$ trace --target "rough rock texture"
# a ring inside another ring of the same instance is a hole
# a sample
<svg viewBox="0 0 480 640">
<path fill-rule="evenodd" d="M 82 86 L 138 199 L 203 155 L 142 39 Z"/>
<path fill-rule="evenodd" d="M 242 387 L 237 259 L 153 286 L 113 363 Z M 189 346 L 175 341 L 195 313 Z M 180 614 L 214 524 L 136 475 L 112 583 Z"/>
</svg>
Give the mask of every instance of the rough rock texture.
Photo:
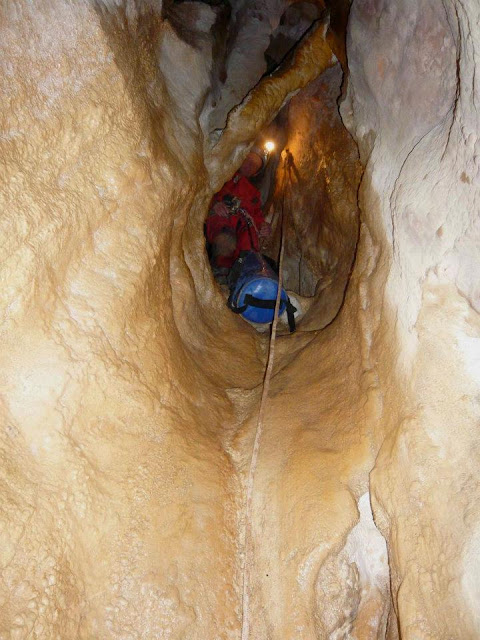
<svg viewBox="0 0 480 640">
<path fill-rule="evenodd" d="M 267 64 L 267 71 L 270 71 L 280 64 L 290 50 L 304 35 L 312 25 L 314 21 L 320 17 L 322 7 L 318 4 L 307 2 L 297 2 L 289 4 L 281 17 L 277 27 L 270 36 L 270 43 L 264 54 Z"/>
<path fill-rule="evenodd" d="M 352 543 L 359 518 L 359 501 L 363 512 L 368 488 L 368 473 L 372 465 L 371 429 L 378 416 L 376 401 L 369 390 L 371 380 L 361 355 L 362 337 L 356 312 L 356 294 L 350 294 L 343 311 L 333 324 L 312 338 L 311 334 L 298 334 L 295 347 L 288 337 L 280 338 L 277 345 L 279 367 L 273 380 L 255 484 L 254 515 L 254 563 L 251 594 L 252 638 L 266 640 L 328 638 L 381 638 L 389 608 L 388 566 L 385 551 L 375 551 L 375 562 L 369 550 L 377 544 L 379 535 L 374 526 L 358 533 L 357 542 Z M 241 436 L 246 438 L 252 430 L 247 423 Z M 369 569 L 364 570 L 360 558 L 368 558 Z"/>
<path fill-rule="evenodd" d="M 230 383 L 253 387 L 260 372 L 253 339 L 226 314 L 220 301 L 211 300 L 209 315 L 196 304 L 182 250 L 184 224 L 194 199 L 207 201 L 201 139 L 193 111 L 208 79 L 208 66 L 165 25 L 161 29 L 154 13 L 137 11 L 129 4 L 130 15 L 81 3 L 46 2 L 34 4 L 6 3 L 2 4 L 2 104 L 10 106 L 2 111 L 2 333 L 1 366 L 2 418 L 1 445 L 1 593 L 0 634 L 2 638 L 148 638 L 227 637 L 237 623 L 234 577 L 236 573 L 235 475 L 220 442 L 224 424 L 236 424 L 225 388 Z M 187 89 L 171 82 L 168 53 L 196 72 L 189 80 Z M 156 70 L 153 44 L 162 50 L 163 76 Z M 192 327 L 202 319 L 202 344 Z M 231 358 L 223 358 L 222 349 L 229 343 Z M 196 261 L 206 267 L 202 251 Z"/>
<path fill-rule="evenodd" d="M 68 2 L 4 2 L 1 8 L 1 196 L 2 224 L 0 392 L 0 639 L 238 639 L 242 614 L 250 616 L 250 640 L 375 639 L 474 639 L 480 635 L 478 466 L 479 360 L 477 85 L 479 9 L 475 0 L 433 2 L 355 0 L 352 10 L 348 43 L 350 74 L 342 116 L 357 141 L 366 167 L 360 193 L 362 222 L 356 263 L 339 317 L 320 333 L 304 331 L 280 338 L 255 483 L 250 608 L 241 612 L 244 481 L 251 450 L 266 347 L 265 339 L 228 312 L 206 264 L 202 226 L 210 196 L 234 170 L 261 129 L 271 121 L 287 98 L 316 79 L 334 60 L 319 26 L 285 69 L 259 83 L 240 107 L 234 108 L 219 140 L 203 136 L 212 79 L 212 44 L 217 12 L 206 4 L 170 8 L 162 18 L 155 2 Z M 351 207 L 351 190 L 343 206 L 332 205 L 330 220 L 351 250 L 356 235 L 343 234 Z M 310 133 L 298 132 L 312 147 L 310 159 L 294 154 L 305 173 L 318 168 L 319 151 Z M 322 121 L 299 94 L 295 107 L 309 125 Z M 321 264 L 310 239 L 309 261 Z M 338 68 L 327 73 L 338 89 Z M 309 199 L 315 195 L 315 176 L 310 176 Z M 311 84 L 306 95 L 315 98 L 318 86 Z"/>
<path fill-rule="evenodd" d="M 382 444 L 372 476 L 373 513 L 388 541 L 394 603 L 402 639 L 479 638 L 480 620 L 478 613 L 479 443 L 478 434 L 480 369 L 479 271 L 480 227 L 479 221 L 478 88 L 475 78 L 479 63 L 480 11 L 478 2 L 385 2 L 360 0 L 353 3 L 348 40 L 350 74 L 347 100 L 341 111 L 360 147 L 366 167 L 360 202 L 364 217 L 360 268 L 369 276 L 362 285 L 365 325 L 370 344 L 370 365 L 383 416 L 376 441 Z"/>
<path fill-rule="evenodd" d="M 302 323 L 302 329 L 321 329 L 335 317 L 343 301 L 346 287 L 351 271 L 358 238 L 358 217 L 357 195 L 361 172 L 356 145 L 342 123 L 338 112 L 337 101 L 341 93 L 342 72 L 339 63 L 323 74 L 294 97 L 285 108 L 285 129 L 287 133 L 284 145 L 290 154 L 291 169 L 286 170 L 282 161 L 278 172 L 275 195 L 272 201 L 274 234 L 266 249 L 274 257 L 278 256 L 280 241 L 281 211 L 286 218 L 285 277 L 285 286 L 303 296 L 311 297 L 308 315 Z"/>
<path fill-rule="evenodd" d="M 235 638 L 240 616 L 238 531 L 243 491 L 227 447 L 233 433 L 254 402 L 263 364 L 263 343 L 251 329 L 227 311 L 207 268 L 202 232 L 203 218 L 211 193 L 229 174 L 255 137 L 263 118 L 272 118 L 289 93 L 316 76 L 332 58 L 328 48 L 322 53 L 323 33 L 298 54 L 298 75 L 288 70 L 280 78 L 278 90 L 270 79 L 266 97 L 257 91 L 250 105 L 251 115 L 261 105 L 257 120 L 236 111 L 237 132 L 210 154 L 208 174 L 198 116 L 210 83 L 210 39 L 204 37 L 213 21 L 209 7 L 199 9 L 189 29 L 194 46 L 183 41 L 149 3 L 102 4 L 45 2 L 3 4 L 1 10 L 2 74 L 1 157 L 2 200 L 1 381 L 1 474 L 0 637 L 5 638 Z"/>
<path fill-rule="evenodd" d="M 249 92 L 259 81 L 267 69 L 267 65 L 264 54 L 287 6 L 286 0 L 241 0 L 232 4 L 232 19 L 229 25 L 227 41 L 224 53 L 225 59 L 225 77 L 222 81 L 217 78 L 207 99 L 203 116 L 205 134 L 210 134 L 225 127 L 228 113 L 246 97 Z"/>
</svg>

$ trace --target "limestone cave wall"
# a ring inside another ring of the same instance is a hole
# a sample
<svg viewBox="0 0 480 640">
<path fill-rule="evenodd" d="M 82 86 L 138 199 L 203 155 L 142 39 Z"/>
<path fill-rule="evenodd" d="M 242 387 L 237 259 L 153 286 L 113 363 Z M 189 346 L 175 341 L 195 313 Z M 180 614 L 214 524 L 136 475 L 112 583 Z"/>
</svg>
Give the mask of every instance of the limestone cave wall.
<svg viewBox="0 0 480 640">
<path fill-rule="evenodd" d="M 237 622 L 234 580 L 236 571 L 235 476 L 220 441 L 238 420 L 224 388 L 232 384 L 253 388 L 261 371 L 253 336 L 235 325 L 219 301 L 205 300 L 205 310 L 197 304 L 187 261 L 209 282 L 200 236 L 184 255 L 187 216 L 196 203 L 207 206 L 207 178 L 196 110 L 209 80 L 208 48 L 195 53 L 150 6 L 47 2 L 2 4 L 2 103 L 9 108 L 2 110 L 2 454 L 2 535 L 0 636 L 7 638 L 205 637 L 226 634 Z M 170 56 L 183 63 L 174 70 Z M 197 237 L 202 223 L 196 219 Z"/>
<path fill-rule="evenodd" d="M 352 8 L 348 38 L 350 76 L 347 99 L 341 113 L 358 143 L 365 168 L 360 197 L 363 216 L 362 235 L 370 255 L 361 261 L 369 282 L 361 289 L 369 352 L 369 368 L 373 376 L 371 392 L 382 415 L 375 442 L 382 443 L 371 476 L 372 502 L 376 521 L 388 541 L 393 601 L 402 638 L 475 638 L 479 635 L 478 614 L 474 605 L 479 590 L 475 577 L 478 521 L 478 310 L 478 256 L 479 242 L 477 141 L 479 124 L 477 109 L 478 91 L 475 80 L 479 41 L 479 8 L 476 2 L 412 3 L 355 2 Z"/>
<path fill-rule="evenodd" d="M 82 2 L 17 1 L 1 5 L 1 222 L 0 639 L 238 639 L 246 615 L 252 640 L 374 639 L 471 639 L 480 636 L 478 546 L 479 298 L 478 93 L 475 72 L 478 63 L 480 11 L 475 0 L 433 2 L 353 0 L 348 23 L 346 56 L 337 24 L 345 24 L 347 2 L 332 6 L 332 31 L 327 37 L 325 16 L 272 75 L 263 76 L 264 53 L 288 6 L 281 3 L 237 3 L 230 18 L 236 29 L 218 50 L 217 36 L 229 12 L 214 3 Z M 290 240 L 292 261 L 303 233 L 310 273 L 331 281 L 329 288 L 315 286 L 311 306 L 297 334 L 279 337 L 254 489 L 249 604 L 243 602 L 245 489 L 269 340 L 229 312 L 207 265 L 202 227 L 210 196 L 230 176 L 256 138 L 292 97 L 286 139 L 305 181 L 292 194 L 297 224 Z M 241 56 L 250 64 L 241 89 L 237 83 Z M 337 100 L 347 133 L 335 119 Z"/>
</svg>

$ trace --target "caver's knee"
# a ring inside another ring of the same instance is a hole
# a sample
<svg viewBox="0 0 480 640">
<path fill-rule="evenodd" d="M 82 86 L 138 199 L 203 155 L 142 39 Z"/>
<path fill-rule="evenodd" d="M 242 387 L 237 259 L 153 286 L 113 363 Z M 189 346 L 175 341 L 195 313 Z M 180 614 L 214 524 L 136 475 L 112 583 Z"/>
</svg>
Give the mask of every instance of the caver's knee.
<svg viewBox="0 0 480 640">
<path fill-rule="evenodd" d="M 235 232 L 231 229 L 225 228 L 215 235 L 212 241 L 212 258 L 225 257 L 231 256 L 235 253 L 237 246 L 237 241 Z"/>
</svg>

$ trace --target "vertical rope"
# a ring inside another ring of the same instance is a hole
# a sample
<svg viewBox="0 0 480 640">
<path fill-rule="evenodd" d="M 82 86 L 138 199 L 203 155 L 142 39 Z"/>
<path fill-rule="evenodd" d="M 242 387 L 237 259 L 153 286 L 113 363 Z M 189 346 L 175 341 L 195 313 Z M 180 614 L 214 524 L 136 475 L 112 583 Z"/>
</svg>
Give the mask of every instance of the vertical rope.
<svg viewBox="0 0 480 640">
<path fill-rule="evenodd" d="M 289 177 L 292 157 L 287 149 L 284 164 L 284 171 L 282 193 L 281 230 L 278 288 L 270 338 L 268 356 L 258 417 L 253 448 L 248 472 L 245 508 L 245 526 L 242 599 L 242 619 L 241 640 L 249 640 L 250 616 L 250 574 L 253 563 L 252 505 L 254 482 L 260 447 L 260 442 L 264 426 L 264 418 L 274 361 L 276 332 L 281 299 L 283 277 L 282 277 L 285 242 L 285 193 L 287 174 Z"/>
</svg>

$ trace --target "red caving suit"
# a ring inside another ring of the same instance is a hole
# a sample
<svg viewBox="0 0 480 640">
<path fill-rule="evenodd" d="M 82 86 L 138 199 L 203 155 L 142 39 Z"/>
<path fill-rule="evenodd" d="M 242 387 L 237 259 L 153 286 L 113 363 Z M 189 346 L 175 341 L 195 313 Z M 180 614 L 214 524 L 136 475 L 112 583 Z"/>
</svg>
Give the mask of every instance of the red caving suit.
<svg viewBox="0 0 480 640">
<path fill-rule="evenodd" d="M 241 202 L 240 207 L 245 210 L 248 215 L 243 214 L 239 211 L 232 213 L 227 217 L 221 216 L 212 212 L 206 220 L 206 235 L 208 243 L 212 243 L 215 237 L 225 228 L 231 229 L 236 233 L 237 245 L 233 256 L 217 257 L 217 266 L 230 268 L 238 257 L 241 251 L 248 250 L 259 251 L 259 245 L 258 232 L 265 221 L 261 206 L 261 196 L 257 188 L 244 176 L 237 172 L 234 177 L 224 184 L 221 190 L 213 196 L 210 208 L 217 202 L 222 202 L 225 195 L 229 195 L 238 198 Z"/>
</svg>

